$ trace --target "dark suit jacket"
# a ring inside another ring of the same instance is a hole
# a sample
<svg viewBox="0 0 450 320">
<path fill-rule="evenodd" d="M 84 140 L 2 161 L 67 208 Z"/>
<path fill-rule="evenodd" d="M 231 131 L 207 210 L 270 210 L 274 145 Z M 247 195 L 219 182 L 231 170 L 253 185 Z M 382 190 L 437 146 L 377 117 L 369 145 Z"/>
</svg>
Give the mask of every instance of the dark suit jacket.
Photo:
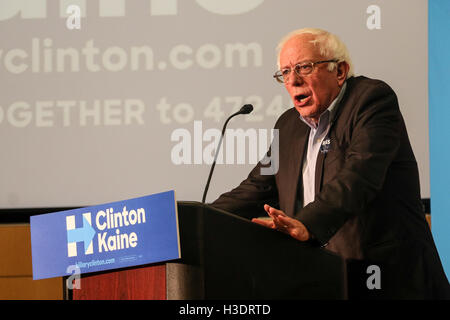
<svg viewBox="0 0 450 320">
<path fill-rule="evenodd" d="M 212 205 L 248 218 L 264 216 L 263 204 L 268 203 L 278 207 L 288 215 L 301 221 L 320 244 L 347 259 L 360 259 L 379 264 L 386 297 L 399 298 L 449 298 L 450 287 L 441 265 L 433 239 L 425 218 L 421 202 L 418 169 L 394 91 L 384 82 L 363 77 L 353 77 L 347 80 L 347 89 L 339 105 L 328 135 L 331 143 L 328 152 L 319 152 L 316 166 L 315 201 L 302 208 L 298 205 L 302 199 L 302 164 L 310 128 L 302 122 L 297 111 L 293 107 L 282 114 L 274 127 L 279 130 L 279 171 L 274 175 L 260 175 L 261 163 L 257 165 L 237 188 L 220 196 Z"/>
</svg>

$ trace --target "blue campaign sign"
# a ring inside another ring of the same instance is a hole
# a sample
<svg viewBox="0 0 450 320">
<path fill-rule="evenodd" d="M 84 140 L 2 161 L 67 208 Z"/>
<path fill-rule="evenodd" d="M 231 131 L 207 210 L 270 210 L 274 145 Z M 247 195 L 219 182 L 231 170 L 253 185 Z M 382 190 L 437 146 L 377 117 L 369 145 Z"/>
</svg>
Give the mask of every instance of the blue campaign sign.
<svg viewBox="0 0 450 320">
<path fill-rule="evenodd" d="M 178 228 L 177 210 L 174 191 L 169 191 L 143 197 L 83 208 L 47 214 L 32 216 L 30 222 L 32 253 L 33 279 L 39 279 L 72 275 L 74 270 L 84 273 L 100 271 L 166 261 L 180 258 L 180 250 Z"/>
</svg>

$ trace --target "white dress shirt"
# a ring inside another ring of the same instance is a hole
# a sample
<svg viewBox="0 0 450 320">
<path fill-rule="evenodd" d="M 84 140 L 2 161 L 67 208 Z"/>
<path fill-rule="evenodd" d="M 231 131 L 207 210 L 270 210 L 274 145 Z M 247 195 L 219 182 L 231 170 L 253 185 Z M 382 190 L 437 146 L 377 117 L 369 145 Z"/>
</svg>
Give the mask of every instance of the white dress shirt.
<svg viewBox="0 0 450 320">
<path fill-rule="evenodd" d="M 308 141 L 307 150 L 304 157 L 302 170 L 303 188 L 303 207 L 314 200 L 315 196 L 315 172 L 317 159 L 321 144 L 328 133 L 338 105 L 346 89 L 346 83 L 344 83 L 338 95 L 324 112 L 320 116 L 318 124 L 316 124 L 309 119 L 300 116 L 301 120 L 303 121 L 311 128 Z"/>
</svg>

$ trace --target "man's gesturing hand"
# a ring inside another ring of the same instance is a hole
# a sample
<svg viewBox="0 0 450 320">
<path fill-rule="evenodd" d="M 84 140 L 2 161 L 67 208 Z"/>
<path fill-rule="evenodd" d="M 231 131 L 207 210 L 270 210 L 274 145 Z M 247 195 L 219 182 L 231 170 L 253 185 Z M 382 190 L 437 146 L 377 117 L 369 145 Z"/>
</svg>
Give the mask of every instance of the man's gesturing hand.
<svg viewBox="0 0 450 320">
<path fill-rule="evenodd" d="M 265 210 L 272 219 L 273 220 L 266 220 L 255 218 L 252 219 L 252 222 L 256 223 L 269 228 L 276 229 L 289 235 L 298 240 L 303 241 L 307 241 L 310 237 L 309 233 L 307 229 L 304 224 L 297 220 L 289 217 L 282 211 L 265 204 L 264 207 Z"/>
</svg>

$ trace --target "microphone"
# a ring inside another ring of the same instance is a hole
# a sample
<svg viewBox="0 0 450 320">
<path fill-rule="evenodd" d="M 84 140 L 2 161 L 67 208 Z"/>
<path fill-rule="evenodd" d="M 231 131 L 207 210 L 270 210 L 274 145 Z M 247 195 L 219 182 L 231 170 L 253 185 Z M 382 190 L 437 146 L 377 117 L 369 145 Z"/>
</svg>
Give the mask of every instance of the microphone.
<svg viewBox="0 0 450 320">
<path fill-rule="evenodd" d="M 217 158 L 221 145 L 225 132 L 227 124 L 234 116 L 242 114 L 248 114 L 252 112 L 254 107 L 250 104 L 244 104 L 246 105 L 242 106 L 240 110 L 233 114 L 228 117 L 224 124 L 219 142 L 215 154 L 214 161 L 211 167 L 207 182 L 204 191 L 202 199 L 202 202 L 204 205 L 205 201 L 207 192 L 209 188 L 210 181 L 214 170 Z"/>
<path fill-rule="evenodd" d="M 253 110 L 253 105 L 249 104 L 245 104 L 239 111 L 231 116 L 230 117 L 230 118 L 234 116 L 234 115 L 241 114 L 248 114 L 252 112 Z"/>
</svg>

